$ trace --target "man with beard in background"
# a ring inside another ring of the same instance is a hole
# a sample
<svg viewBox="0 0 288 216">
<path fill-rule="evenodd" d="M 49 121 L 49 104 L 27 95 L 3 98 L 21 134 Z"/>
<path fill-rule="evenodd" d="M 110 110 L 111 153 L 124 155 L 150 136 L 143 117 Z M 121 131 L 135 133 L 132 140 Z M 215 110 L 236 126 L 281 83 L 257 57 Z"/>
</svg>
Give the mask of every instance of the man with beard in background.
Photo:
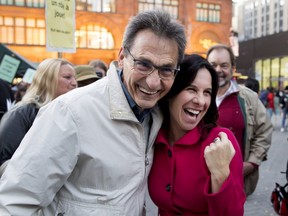
<svg viewBox="0 0 288 216">
<path fill-rule="evenodd" d="M 258 95 L 250 89 L 246 87 L 238 85 L 233 79 L 233 73 L 236 68 L 235 61 L 235 57 L 230 47 L 222 44 L 217 44 L 210 48 L 207 53 L 207 59 L 217 72 L 219 83 L 219 87 L 216 99 L 216 103 L 219 111 L 218 125 L 230 129 L 234 134 L 239 144 L 242 151 L 243 161 L 243 170 L 245 191 L 247 196 L 253 193 L 256 187 L 259 177 L 259 167 L 262 161 L 267 160 L 267 153 L 270 148 L 273 128 L 272 124 L 266 113 L 266 109 L 258 98 Z"/>
</svg>

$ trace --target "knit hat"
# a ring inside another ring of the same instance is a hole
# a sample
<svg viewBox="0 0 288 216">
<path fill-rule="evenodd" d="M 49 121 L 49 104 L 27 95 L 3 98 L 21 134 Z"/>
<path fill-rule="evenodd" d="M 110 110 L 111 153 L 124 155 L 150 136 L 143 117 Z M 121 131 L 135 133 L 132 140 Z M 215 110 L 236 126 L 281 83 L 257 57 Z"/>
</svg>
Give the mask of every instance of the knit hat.
<svg viewBox="0 0 288 216">
<path fill-rule="evenodd" d="M 95 70 L 92 66 L 86 65 L 77 65 L 79 66 L 75 66 L 74 68 L 76 72 L 76 79 L 77 81 L 81 81 L 89 79 L 93 79 L 97 80 L 101 78 L 97 76 Z"/>
</svg>

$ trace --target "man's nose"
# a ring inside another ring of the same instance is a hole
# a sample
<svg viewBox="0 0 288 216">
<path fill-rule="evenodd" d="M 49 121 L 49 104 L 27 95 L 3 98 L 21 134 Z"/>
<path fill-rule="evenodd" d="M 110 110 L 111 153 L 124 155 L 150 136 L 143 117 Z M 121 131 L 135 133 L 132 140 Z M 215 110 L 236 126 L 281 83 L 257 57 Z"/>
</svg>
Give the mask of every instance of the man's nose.
<svg viewBox="0 0 288 216">
<path fill-rule="evenodd" d="M 214 65 L 214 69 L 217 71 L 221 71 L 221 66 L 220 65 L 216 65 L 215 67 Z"/>
<path fill-rule="evenodd" d="M 161 82 L 161 79 L 159 75 L 158 69 L 155 68 L 152 73 L 147 76 L 146 79 L 147 84 L 150 89 L 157 89 Z"/>
</svg>

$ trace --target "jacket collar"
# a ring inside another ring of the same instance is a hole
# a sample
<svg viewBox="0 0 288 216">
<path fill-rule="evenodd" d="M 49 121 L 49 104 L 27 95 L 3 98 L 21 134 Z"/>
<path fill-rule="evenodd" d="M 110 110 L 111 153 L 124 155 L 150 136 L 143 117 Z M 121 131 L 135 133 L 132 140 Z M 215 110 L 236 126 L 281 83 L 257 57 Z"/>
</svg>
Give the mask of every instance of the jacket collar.
<svg viewBox="0 0 288 216">
<path fill-rule="evenodd" d="M 200 127 L 198 126 L 193 129 L 189 131 L 183 136 L 172 145 L 193 145 L 198 143 L 201 137 Z M 162 128 L 161 129 L 156 139 L 156 144 L 164 144 L 169 145 L 167 133 L 167 131 Z"/>
<path fill-rule="evenodd" d="M 109 103 L 110 115 L 112 119 L 116 119 L 129 120 L 133 121 L 138 122 L 138 121 L 129 105 L 129 104 L 122 89 L 117 72 L 116 68 L 112 67 L 110 67 L 108 73 L 107 71 L 108 85 Z"/>
<path fill-rule="evenodd" d="M 239 87 L 236 82 L 231 80 L 230 82 L 230 86 L 226 92 L 225 93 L 225 94 L 219 97 L 216 97 L 216 103 L 217 107 L 219 107 L 222 101 L 227 97 L 232 94 L 239 92 Z"/>
<path fill-rule="evenodd" d="M 121 86 L 126 97 L 129 105 L 135 115 L 140 122 L 143 122 L 146 116 L 150 114 L 150 110 L 152 109 L 146 109 L 143 111 L 142 112 L 140 107 L 139 107 L 131 96 L 123 82 L 121 76 L 122 78 L 123 71 L 117 70 L 117 72 Z"/>
</svg>

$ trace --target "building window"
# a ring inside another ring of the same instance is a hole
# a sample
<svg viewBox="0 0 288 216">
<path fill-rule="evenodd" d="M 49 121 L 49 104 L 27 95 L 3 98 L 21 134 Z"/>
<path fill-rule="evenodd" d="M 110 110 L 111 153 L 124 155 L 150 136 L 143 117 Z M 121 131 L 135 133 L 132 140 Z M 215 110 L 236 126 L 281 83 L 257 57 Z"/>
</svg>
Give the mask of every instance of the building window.
<svg viewBox="0 0 288 216">
<path fill-rule="evenodd" d="M 262 69 L 263 71 L 262 66 L 262 60 L 257 60 L 255 63 L 255 77 L 256 79 L 261 81 L 262 75 Z M 260 82 L 261 88 L 262 89 L 263 89 L 262 82 Z"/>
<path fill-rule="evenodd" d="M 207 22 L 220 23 L 221 19 L 220 17 L 221 7 L 220 5 L 216 4 L 201 3 L 197 3 L 196 8 L 196 20 L 198 21 Z"/>
<path fill-rule="evenodd" d="M 45 0 L 0 0 L 0 5 L 11 5 L 23 7 L 29 7 L 44 8 L 45 6 Z"/>
<path fill-rule="evenodd" d="M 91 25 L 93 24 L 89 25 L 83 26 L 80 29 L 76 30 L 76 46 L 79 48 L 85 48 L 104 49 L 113 49 L 114 47 L 114 40 L 112 35 L 107 29 L 97 25 Z"/>
<path fill-rule="evenodd" d="M 283 22 L 282 18 L 279 22 L 279 32 L 282 32 L 283 30 Z"/>
<path fill-rule="evenodd" d="M 266 59 L 262 61 L 262 70 L 263 88 L 265 85 L 265 89 L 268 86 L 270 86 L 270 71 L 271 65 L 270 67 L 271 61 L 270 59 Z"/>
<path fill-rule="evenodd" d="M 116 11 L 116 6 L 115 0 L 76 0 L 76 10 L 90 11 L 93 12 L 114 12 Z"/>
<path fill-rule="evenodd" d="M 14 42 L 14 19 L 11 17 L 1 17 L 0 15 L 0 42 L 2 43 L 6 43 L 13 44 Z"/>
<path fill-rule="evenodd" d="M 13 44 L 36 45 L 45 45 L 45 20 L 35 19 L 16 18 L 10 17 L 4 17 L 0 16 L 0 42 L 2 43 Z"/>
<path fill-rule="evenodd" d="M 26 0 L 27 6 L 30 7 L 40 7 L 38 8 L 42 7 L 45 7 L 45 0 Z"/>
<path fill-rule="evenodd" d="M 44 20 L 30 19 L 26 19 L 26 42 L 27 44 L 36 45 L 45 45 L 45 22 Z"/>
<path fill-rule="evenodd" d="M 0 0 L 0 5 L 13 5 L 13 1 L 9 0 Z"/>
<path fill-rule="evenodd" d="M 177 0 L 138 0 L 138 10 L 141 11 L 145 11 L 153 9 L 163 9 L 171 14 L 172 17 L 176 19 L 178 18 L 178 9 L 179 1 Z"/>
<path fill-rule="evenodd" d="M 271 59 L 270 64 L 270 69 L 271 73 L 270 71 L 271 76 L 270 79 L 272 82 L 272 86 L 274 86 L 274 87 L 278 86 L 278 81 L 280 73 L 280 58 L 273 58 L 275 59 Z"/>
<path fill-rule="evenodd" d="M 17 34 L 15 38 L 15 44 L 25 44 L 25 19 L 23 18 L 15 18 L 15 32 L 17 32 Z"/>
<path fill-rule="evenodd" d="M 269 35 L 269 23 L 266 23 L 266 29 L 265 30 L 267 35 Z"/>
<path fill-rule="evenodd" d="M 287 77 L 288 73 L 288 56 L 284 56 L 283 59 L 282 57 L 280 62 L 281 62 L 280 68 L 281 67 L 280 69 L 281 73 L 281 77 L 284 77 L 285 79 L 283 81 L 282 87 L 283 85 L 283 87 L 288 86 L 288 81 Z"/>
</svg>

